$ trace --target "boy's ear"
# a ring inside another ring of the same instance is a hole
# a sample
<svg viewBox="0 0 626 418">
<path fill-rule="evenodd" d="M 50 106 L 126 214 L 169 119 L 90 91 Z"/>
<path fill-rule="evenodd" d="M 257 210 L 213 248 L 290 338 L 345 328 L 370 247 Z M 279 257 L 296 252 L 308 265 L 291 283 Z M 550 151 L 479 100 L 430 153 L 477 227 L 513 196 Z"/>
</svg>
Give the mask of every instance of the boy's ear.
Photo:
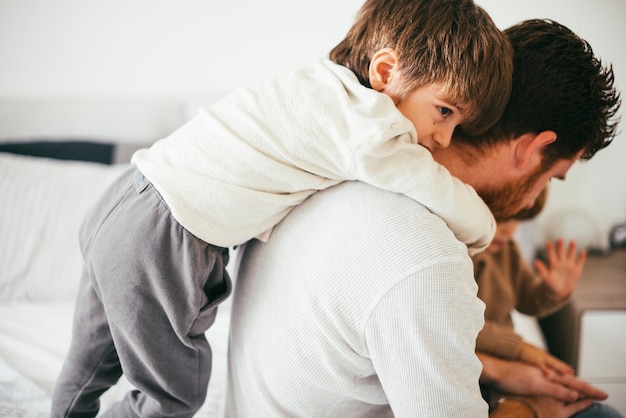
<svg viewBox="0 0 626 418">
<path fill-rule="evenodd" d="M 370 61 L 369 70 L 369 81 L 372 88 L 377 91 L 381 92 L 386 89 L 394 78 L 398 76 L 399 61 L 395 50 L 391 48 L 385 48 L 376 52 Z"/>
<path fill-rule="evenodd" d="M 537 134 L 530 133 L 522 135 L 517 141 L 517 145 L 515 155 L 517 168 L 527 168 L 529 165 L 534 167 L 541 163 L 543 158 L 542 153 L 543 148 L 557 139 L 557 134 L 553 131 L 543 131 Z"/>
</svg>

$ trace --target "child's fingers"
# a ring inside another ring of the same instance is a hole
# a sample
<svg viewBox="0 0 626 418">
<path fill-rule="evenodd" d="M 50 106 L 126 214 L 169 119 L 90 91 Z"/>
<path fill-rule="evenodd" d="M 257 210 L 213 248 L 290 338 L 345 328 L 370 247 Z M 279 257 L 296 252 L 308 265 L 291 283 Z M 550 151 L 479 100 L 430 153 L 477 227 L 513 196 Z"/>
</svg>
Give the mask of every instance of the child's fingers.
<svg viewBox="0 0 626 418">
<path fill-rule="evenodd" d="M 562 238 L 558 238 L 556 242 L 556 254 L 558 258 L 562 259 L 566 256 L 564 240 Z"/>
<path fill-rule="evenodd" d="M 545 263 L 538 259 L 536 259 L 533 264 L 535 268 L 541 277 L 545 278 L 549 275 L 549 270 Z"/>
<path fill-rule="evenodd" d="M 547 361 L 548 366 L 560 374 L 573 374 L 574 370 L 570 365 L 566 363 L 561 361 L 554 357 L 550 357 Z"/>
<path fill-rule="evenodd" d="M 576 266 L 581 269 L 586 260 L 587 256 L 587 253 L 585 249 L 581 250 L 576 261 Z"/>
<path fill-rule="evenodd" d="M 575 240 L 572 240 L 569 242 L 567 254 L 568 259 L 575 260 L 576 258 L 577 247 L 576 242 Z"/>
<path fill-rule="evenodd" d="M 555 262 L 556 256 L 555 246 L 553 242 L 551 241 L 547 241 L 545 246 L 546 248 L 546 260 L 548 264 L 552 264 Z"/>
</svg>

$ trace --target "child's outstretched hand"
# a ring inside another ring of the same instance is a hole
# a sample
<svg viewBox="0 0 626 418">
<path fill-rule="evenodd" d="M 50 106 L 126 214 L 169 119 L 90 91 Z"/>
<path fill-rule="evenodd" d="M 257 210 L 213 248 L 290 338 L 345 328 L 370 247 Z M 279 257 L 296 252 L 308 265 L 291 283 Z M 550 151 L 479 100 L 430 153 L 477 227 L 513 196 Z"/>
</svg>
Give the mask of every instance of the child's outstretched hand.
<svg viewBox="0 0 626 418">
<path fill-rule="evenodd" d="M 534 265 L 543 280 L 555 293 L 559 297 L 564 297 L 570 294 L 574 289 L 580 277 L 586 258 L 586 252 L 583 248 L 577 255 L 577 250 L 575 241 L 570 241 L 567 250 L 565 246 L 563 239 L 559 238 L 556 242 L 556 247 L 550 240 L 546 244 L 547 265 L 539 259 L 535 260 Z"/>
<path fill-rule="evenodd" d="M 519 360 L 529 363 L 536 366 L 541 369 L 544 375 L 547 376 L 552 373 L 551 371 L 561 375 L 575 373 L 572 367 L 553 356 L 544 350 L 529 343 L 523 341 L 519 356 Z"/>
</svg>

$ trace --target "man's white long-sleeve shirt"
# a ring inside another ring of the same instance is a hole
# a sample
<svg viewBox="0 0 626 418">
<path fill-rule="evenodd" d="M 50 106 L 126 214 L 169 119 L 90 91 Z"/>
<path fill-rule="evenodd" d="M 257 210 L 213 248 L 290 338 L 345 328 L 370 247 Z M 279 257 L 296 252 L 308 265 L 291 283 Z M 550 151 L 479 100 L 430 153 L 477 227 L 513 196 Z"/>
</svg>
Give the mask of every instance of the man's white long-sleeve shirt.
<svg viewBox="0 0 626 418">
<path fill-rule="evenodd" d="M 346 182 L 314 195 L 295 209 L 278 225 L 267 243 L 252 240 L 238 251 L 240 262 L 232 308 L 229 359 L 227 417 L 347 418 L 382 417 L 475 418 L 487 416 L 487 405 L 480 395 L 479 378 L 482 367 L 474 353 L 476 337 L 483 324 L 484 305 L 478 298 L 472 263 L 463 244 L 459 242 L 441 219 L 405 196 L 380 190 L 359 182 Z"/>
<path fill-rule="evenodd" d="M 495 232 L 495 222 L 488 208 L 471 187 L 452 177 L 446 169 L 434 161 L 429 151 L 418 144 L 414 126 L 396 107 L 390 97 L 361 85 L 352 71 L 328 60 L 321 60 L 284 78 L 276 78 L 252 89 L 240 88 L 208 108 L 200 110 L 197 116 L 167 137 L 133 155 L 133 161 L 164 198 L 177 221 L 196 236 L 211 244 L 226 247 L 240 244 L 254 237 L 266 240 L 274 227 L 287 213 L 313 193 L 347 180 L 359 180 L 383 189 L 404 194 L 420 202 L 446 221 L 459 239 L 468 245 L 471 253 L 487 247 Z"/>
</svg>

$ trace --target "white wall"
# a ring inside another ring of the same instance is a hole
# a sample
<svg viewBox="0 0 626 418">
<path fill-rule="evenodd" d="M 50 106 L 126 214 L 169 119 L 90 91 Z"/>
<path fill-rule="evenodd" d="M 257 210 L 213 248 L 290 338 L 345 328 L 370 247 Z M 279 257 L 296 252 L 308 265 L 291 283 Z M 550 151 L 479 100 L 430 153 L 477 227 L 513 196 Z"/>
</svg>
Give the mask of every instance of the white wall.
<svg viewBox="0 0 626 418">
<path fill-rule="evenodd" d="M 226 92 L 240 84 L 251 84 L 294 69 L 324 55 L 342 38 L 361 4 L 361 0 L 320 0 L 313 2 L 290 0 L 267 0 L 263 2 L 248 0 L 54 0 L 0 0 L 0 99 L 43 97 L 51 99 L 73 97 L 187 97 L 206 92 Z M 562 220 L 564 211 L 576 211 L 584 215 L 569 217 L 568 234 L 583 234 L 591 223 L 604 236 L 612 224 L 626 221 L 626 134 L 621 134 L 607 150 L 602 151 L 590 162 L 576 165 L 565 183 L 554 182 L 548 206 L 535 225 L 547 234 L 554 216 Z M 476 0 L 490 13 L 499 27 L 505 28 L 526 18 L 551 18 L 564 24 L 589 41 L 601 58 L 614 64 L 618 86 L 622 91 L 626 85 L 626 51 L 622 45 L 626 35 L 626 0 L 528 0 L 524 1 Z"/>
<path fill-rule="evenodd" d="M 0 72 L 0 96 L 129 95 L 183 95 L 203 90 L 230 90 L 237 85 L 259 81 L 296 68 L 323 55 L 343 37 L 361 3 L 360 0 L 323 1 L 253 0 L 86 0 L 0 0 L 0 50 L 2 61 Z"/>
</svg>

